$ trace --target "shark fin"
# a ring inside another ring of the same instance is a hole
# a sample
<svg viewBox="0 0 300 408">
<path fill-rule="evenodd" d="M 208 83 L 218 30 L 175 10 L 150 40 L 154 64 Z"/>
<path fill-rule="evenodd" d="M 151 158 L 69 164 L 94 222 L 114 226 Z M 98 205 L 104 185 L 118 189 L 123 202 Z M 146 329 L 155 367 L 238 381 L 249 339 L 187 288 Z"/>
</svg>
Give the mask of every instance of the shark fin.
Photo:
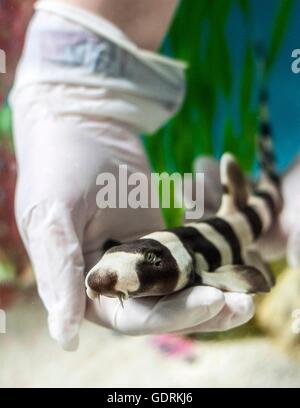
<svg viewBox="0 0 300 408">
<path fill-rule="evenodd" d="M 223 194 L 222 199 L 221 206 L 218 213 L 219 216 L 230 214 L 234 212 L 238 208 L 243 208 L 247 205 L 249 197 L 248 183 L 240 167 L 233 156 L 228 153 L 224 153 L 221 159 L 220 166 L 220 174 L 221 182 L 223 189 Z"/>
<path fill-rule="evenodd" d="M 245 262 L 253 267 L 257 269 L 262 273 L 270 288 L 272 288 L 275 284 L 275 279 L 274 275 L 269 267 L 264 261 L 259 253 L 254 249 L 249 249 L 245 252 L 244 256 Z"/>
<path fill-rule="evenodd" d="M 262 293 L 269 292 L 270 287 L 263 274 L 256 268 L 249 265 L 226 265 L 221 267 L 220 267 L 213 272 L 201 272 L 202 284 L 210 286 L 226 291 L 230 291 L 244 293 Z"/>
</svg>

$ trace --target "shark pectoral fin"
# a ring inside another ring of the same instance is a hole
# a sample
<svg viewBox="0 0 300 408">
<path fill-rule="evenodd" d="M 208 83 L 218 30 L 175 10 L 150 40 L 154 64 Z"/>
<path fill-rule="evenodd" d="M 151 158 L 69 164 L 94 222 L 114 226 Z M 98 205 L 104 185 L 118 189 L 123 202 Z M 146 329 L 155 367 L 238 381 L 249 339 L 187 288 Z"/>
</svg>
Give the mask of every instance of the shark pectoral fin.
<svg viewBox="0 0 300 408">
<path fill-rule="evenodd" d="M 255 268 L 259 270 L 263 275 L 269 286 L 269 288 L 272 288 L 275 284 L 275 277 L 268 265 L 265 263 L 261 256 L 259 252 L 254 249 L 249 249 L 245 252 L 244 256 L 245 262 Z"/>
<path fill-rule="evenodd" d="M 263 274 L 256 268 L 250 265 L 226 265 L 217 269 L 213 272 L 202 272 L 201 275 L 203 284 L 217 288 L 222 290 L 243 293 L 262 293 L 269 292 L 270 287 Z"/>
<path fill-rule="evenodd" d="M 229 214 L 233 212 L 238 208 L 244 208 L 247 204 L 249 197 L 249 187 L 248 182 L 242 171 L 240 167 L 233 156 L 228 153 L 224 153 L 221 159 L 220 168 L 220 176 L 221 182 L 223 189 L 223 193 L 221 205 L 218 213 L 220 216 Z"/>
</svg>

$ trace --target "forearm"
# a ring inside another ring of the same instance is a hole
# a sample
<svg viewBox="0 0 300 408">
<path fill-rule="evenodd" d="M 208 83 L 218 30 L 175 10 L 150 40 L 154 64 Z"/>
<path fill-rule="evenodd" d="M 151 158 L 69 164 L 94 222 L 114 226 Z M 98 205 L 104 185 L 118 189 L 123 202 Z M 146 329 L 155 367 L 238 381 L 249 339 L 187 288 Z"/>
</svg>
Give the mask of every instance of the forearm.
<svg viewBox="0 0 300 408">
<path fill-rule="evenodd" d="M 179 0 L 90 0 L 58 0 L 61 2 L 78 6 L 88 11 L 101 16 L 107 19 L 117 26 L 134 42 L 140 47 L 151 50 L 156 50 L 162 41 L 167 31 Z"/>
</svg>

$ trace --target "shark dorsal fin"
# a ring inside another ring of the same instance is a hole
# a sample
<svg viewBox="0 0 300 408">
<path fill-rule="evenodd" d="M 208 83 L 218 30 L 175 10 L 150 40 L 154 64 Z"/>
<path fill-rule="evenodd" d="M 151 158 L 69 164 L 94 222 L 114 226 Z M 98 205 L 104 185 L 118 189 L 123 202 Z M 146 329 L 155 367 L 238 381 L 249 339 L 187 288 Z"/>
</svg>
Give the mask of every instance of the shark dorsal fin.
<svg viewBox="0 0 300 408">
<path fill-rule="evenodd" d="M 218 215 L 225 215 L 230 214 L 234 212 L 238 209 L 242 209 L 247 205 L 249 197 L 248 185 L 247 180 L 238 164 L 235 159 L 234 156 L 228 153 L 224 153 L 221 159 L 220 166 L 220 175 L 223 192 L 221 206 L 219 210 Z"/>
</svg>

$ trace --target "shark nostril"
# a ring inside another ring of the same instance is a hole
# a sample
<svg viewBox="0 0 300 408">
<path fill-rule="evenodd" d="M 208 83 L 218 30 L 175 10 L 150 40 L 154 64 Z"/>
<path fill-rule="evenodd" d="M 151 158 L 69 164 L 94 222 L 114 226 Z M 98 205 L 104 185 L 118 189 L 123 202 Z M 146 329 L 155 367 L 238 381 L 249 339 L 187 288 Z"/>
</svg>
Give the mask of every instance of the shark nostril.
<svg viewBox="0 0 300 408">
<path fill-rule="evenodd" d="M 88 278 L 87 283 L 90 289 L 99 294 L 110 294 L 115 292 L 115 286 L 117 282 L 117 276 L 116 272 L 108 271 L 104 273 L 95 272 L 91 274 Z"/>
<path fill-rule="evenodd" d="M 94 272 L 88 277 L 87 282 L 87 284 L 89 288 L 96 292 L 98 292 L 100 282 L 99 275 L 98 273 Z"/>
</svg>

